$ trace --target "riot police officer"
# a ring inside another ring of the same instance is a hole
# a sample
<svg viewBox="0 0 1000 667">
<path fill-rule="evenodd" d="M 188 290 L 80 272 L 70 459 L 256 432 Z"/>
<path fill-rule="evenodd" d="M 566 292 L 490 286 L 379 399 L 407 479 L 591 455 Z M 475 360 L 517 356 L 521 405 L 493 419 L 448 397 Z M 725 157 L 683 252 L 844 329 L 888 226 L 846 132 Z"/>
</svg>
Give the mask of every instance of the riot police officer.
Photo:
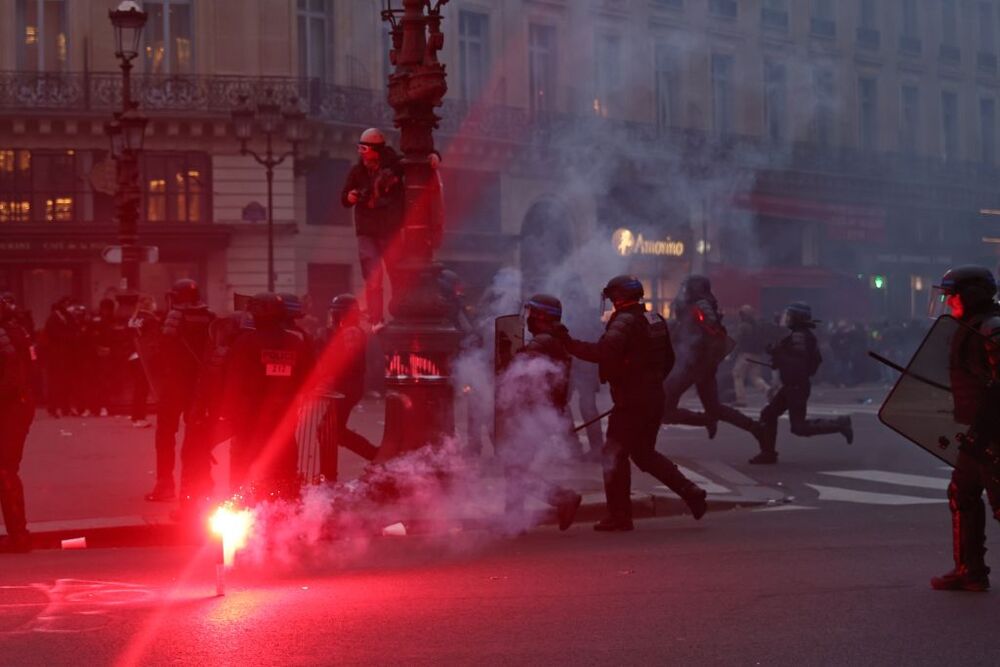
<svg viewBox="0 0 1000 667">
<path fill-rule="evenodd" d="M 209 328 L 215 316 L 202 301 L 197 283 L 190 279 L 182 279 L 175 282 L 169 295 L 170 308 L 162 326 L 159 353 L 160 357 L 155 365 L 163 375 L 154 385 L 159 385 L 161 395 L 157 397 L 157 419 L 155 435 L 156 465 L 156 483 L 152 492 L 146 495 L 146 500 L 158 502 L 170 501 L 175 498 L 174 474 L 176 445 L 175 438 L 182 416 L 186 424 L 209 343 Z M 186 431 L 184 446 L 199 447 L 189 438 L 196 431 L 190 429 Z"/>
<path fill-rule="evenodd" d="M 294 496 L 298 492 L 295 406 L 298 394 L 308 375 L 308 363 L 311 353 L 303 339 L 282 326 L 288 313 L 281 297 L 272 293 L 259 293 L 250 300 L 248 307 L 255 328 L 239 336 L 231 348 L 225 403 L 227 414 L 232 416 L 234 435 L 231 454 L 230 482 L 234 492 L 241 487 L 252 496 L 261 497 L 270 494 Z"/>
<path fill-rule="evenodd" d="M 730 351 L 731 340 L 728 336 L 709 278 L 699 275 L 691 275 L 683 281 L 672 309 L 673 322 L 672 337 L 678 361 L 664 383 L 665 403 L 663 423 L 704 426 L 711 440 L 716 434 L 718 421 L 724 421 L 759 438 L 761 433 L 758 423 L 734 408 L 721 403 L 718 393 L 717 376 L 718 367 Z M 701 413 L 677 407 L 681 397 L 693 385 L 705 410 Z"/>
<path fill-rule="evenodd" d="M 621 275 L 610 279 L 602 294 L 613 303 L 614 311 L 600 340 L 594 343 L 569 339 L 568 348 L 573 356 L 598 364 L 601 382 L 609 382 L 614 407 L 610 416 L 605 445 L 604 477 L 608 516 L 594 526 L 599 531 L 627 531 L 633 529 L 630 493 L 631 484 L 629 458 L 643 471 L 650 473 L 683 499 L 696 519 L 700 519 L 707 508 L 706 493 L 683 475 L 674 463 L 656 451 L 656 441 L 664 408 L 663 382 L 674 363 L 674 355 L 666 323 L 659 315 L 648 313 L 642 301 L 644 291 L 641 283 L 633 276 Z"/>
<path fill-rule="evenodd" d="M 320 431 L 320 438 L 333 438 L 335 445 L 343 446 L 369 461 L 375 458 L 379 449 L 362 435 L 348 428 L 348 423 L 351 413 L 361 400 L 364 394 L 368 337 L 362 326 L 362 313 L 357 299 L 351 294 L 345 293 L 332 298 L 329 307 L 329 326 L 322 332 L 319 342 L 317 373 L 318 386 L 321 391 L 341 396 L 331 404 L 323 418 L 323 427 Z M 336 481 L 336 469 L 329 470 L 330 481 Z"/>
<path fill-rule="evenodd" d="M 27 529 L 24 491 L 19 472 L 26 438 L 33 420 L 35 407 L 33 398 L 31 370 L 35 357 L 31 331 L 25 324 L 13 295 L 5 292 L 0 297 L 0 501 L 7 539 L 0 543 L 0 552 L 25 552 L 30 550 L 30 535 Z"/>
<path fill-rule="evenodd" d="M 792 434 L 804 437 L 838 433 L 843 435 L 849 444 L 853 441 L 853 431 L 850 417 L 844 416 L 831 419 L 806 419 L 807 403 L 811 390 L 811 378 L 817 371 L 822 361 L 814 331 L 815 326 L 810 305 L 797 301 L 787 307 L 782 319 L 790 333 L 777 343 L 768 347 L 773 367 L 777 370 L 781 385 L 768 404 L 763 408 L 760 418 L 764 435 L 759 439 L 760 453 L 748 461 L 753 464 L 772 464 L 777 462 L 776 444 L 778 419 L 787 410 Z"/>
<path fill-rule="evenodd" d="M 952 337 L 949 368 L 955 421 L 971 427 L 959 452 L 948 490 L 949 507 L 951 511 L 954 569 L 941 576 L 932 578 L 931 585 L 936 590 L 986 591 L 989 586 L 989 569 L 984 562 L 986 512 L 981 494 L 986 490 L 996 519 L 1000 520 L 1000 455 L 1000 417 L 997 406 L 1000 402 L 1000 307 L 996 301 L 997 283 L 989 269 L 977 266 L 958 266 L 946 272 L 936 290 L 940 291 L 952 316 L 964 325 Z"/>
<path fill-rule="evenodd" d="M 181 452 L 181 470 L 179 490 L 179 509 L 177 516 L 182 519 L 201 519 L 200 513 L 208 507 L 213 493 L 212 469 L 214 447 L 232 437 L 232 420 L 224 411 L 224 398 L 231 350 L 239 337 L 252 330 L 252 324 L 248 312 L 238 311 L 228 316 L 214 319 L 209 327 L 209 343 L 205 357 L 205 363 L 199 376 L 189 410 L 185 416 L 185 444 Z"/>
<path fill-rule="evenodd" d="M 501 419 L 512 422 L 525 421 L 533 427 L 541 425 L 554 427 L 554 432 L 533 433 L 529 444 L 516 427 L 499 429 L 505 435 L 517 433 L 523 437 L 506 438 L 499 436 L 499 453 L 504 462 L 506 485 L 506 506 L 509 517 L 523 512 L 526 495 L 538 497 L 556 509 L 559 530 L 569 529 L 582 501 L 580 494 L 549 482 L 529 469 L 538 454 L 537 450 L 526 450 L 540 440 L 545 442 L 552 438 L 560 438 L 568 445 L 571 423 L 568 410 L 570 372 L 572 359 L 564 344 L 569 335 L 561 323 L 562 305 L 558 298 L 547 294 L 535 294 L 526 302 L 527 328 L 532 337 L 523 348 L 516 352 L 514 360 L 540 358 L 550 361 L 556 369 L 555 374 L 541 376 L 533 369 L 523 377 L 510 375 L 514 367 L 501 380 L 500 401 Z M 532 383 L 533 387 L 522 386 L 518 380 Z M 553 410 L 557 413 L 554 422 L 548 412 Z M 539 389 L 548 395 L 538 396 Z"/>
</svg>

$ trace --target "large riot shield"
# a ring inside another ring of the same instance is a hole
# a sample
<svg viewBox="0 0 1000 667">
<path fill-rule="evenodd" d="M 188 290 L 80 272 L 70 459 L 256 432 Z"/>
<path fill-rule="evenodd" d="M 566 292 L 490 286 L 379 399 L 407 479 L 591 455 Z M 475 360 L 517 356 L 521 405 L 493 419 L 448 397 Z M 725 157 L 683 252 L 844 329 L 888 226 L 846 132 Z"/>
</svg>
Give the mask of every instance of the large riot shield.
<svg viewBox="0 0 1000 667">
<path fill-rule="evenodd" d="M 501 412 L 498 394 L 500 384 L 499 378 L 512 362 L 516 353 L 524 347 L 525 341 L 525 327 L 523 317 L 519 314 L 496 317 L 494 331 L 494 369 L 497 380 L 494 384 L 494 445 L 503 441 L 503 427 L 504 417 Z"/>
<path fill-rule="evenodd" d="M 942 316 L 936 321 L 882 405 L 878 415 L 881 422 L 904 437 L 952 466 L 956 464 L 960 442 L 957 436 L 966 432 L 970 426 L 955 421 L 953 399 L 950 389 L 950 372 L 952 345 L 956 334 L 979 336 L 950 316 Z"/>
<path fill-rule="evenodd" d="M 495 323 L 494 354 L 494 366 L 495 374 L 499 375 L 511 362 L 516 352 L 522 348 L 525 342 L 524 321 L 520 314 L 497 317 Z"/>
</svg>

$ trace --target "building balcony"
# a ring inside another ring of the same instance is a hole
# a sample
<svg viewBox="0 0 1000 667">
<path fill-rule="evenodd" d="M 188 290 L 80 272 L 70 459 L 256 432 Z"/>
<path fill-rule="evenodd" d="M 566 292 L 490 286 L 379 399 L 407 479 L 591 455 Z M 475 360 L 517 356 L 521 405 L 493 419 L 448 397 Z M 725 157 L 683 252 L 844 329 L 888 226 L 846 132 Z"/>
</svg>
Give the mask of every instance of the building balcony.
<svg viewBox="0 0 1000 667">
<path fill-rule="evenodd" d="M 836 22 L 830 19 L 812 17 L 810 23 L 811 35 L 826 38 L 836 38 Z"/>
<path fill-rule="evenodd" d="M 958 46 L 946 44 L 941 44 L 939 48 L 939 61 L 944 64 L 958 66 L 961 62 L 961 51 Z"/>
<path fill-rule="evenodd" d="M 978 71 L 990 74 L 996 74 L 998 69 L 998 58 L 995 53 L 985 52 L 979 52 L 977 55 L 977 67 Z"/>
<path fill-rule="evenodd" d="M 789 16 L 788 11 L 778 10 L 765 7 L 761 9 L 761 22 L 762 26 L 787 32 L 789 28 Z"/>
<path fill-rule="evenodd" d="M 880 47 L 880 31 L 876 29 L 863 27 L 858 27 L 856 33 L 857 47 L 872 50 L 878 50 Z"/>
<path fill-rule="evenodd" d="M 918 37 L 907 35 L 901 35 L 899 39 L 899 49 L 901 53 L 913 56 L 919 56 L 922 51 L 922 43 L 920 38 Z"/>
</svg>

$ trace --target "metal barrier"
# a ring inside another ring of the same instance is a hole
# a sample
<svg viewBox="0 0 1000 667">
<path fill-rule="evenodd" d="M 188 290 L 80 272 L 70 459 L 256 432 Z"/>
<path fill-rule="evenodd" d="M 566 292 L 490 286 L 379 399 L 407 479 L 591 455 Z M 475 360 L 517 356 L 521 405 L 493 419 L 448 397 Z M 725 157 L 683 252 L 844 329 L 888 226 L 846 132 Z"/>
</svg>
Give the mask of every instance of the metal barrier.
<svg viewBox="0 0 1000 667">
<path fill-rule="evenodd" d="M 338 434 L 336 414 L 345 396 L 335 393 L 323 393 L 308 396 L 300 403 L 296 428 L 296 440 L 298 444 L 298 470 L 301 477 L 307 484 L 315 484 L 325 481 L 336 481 L 338 473 Z"/>
</svg>

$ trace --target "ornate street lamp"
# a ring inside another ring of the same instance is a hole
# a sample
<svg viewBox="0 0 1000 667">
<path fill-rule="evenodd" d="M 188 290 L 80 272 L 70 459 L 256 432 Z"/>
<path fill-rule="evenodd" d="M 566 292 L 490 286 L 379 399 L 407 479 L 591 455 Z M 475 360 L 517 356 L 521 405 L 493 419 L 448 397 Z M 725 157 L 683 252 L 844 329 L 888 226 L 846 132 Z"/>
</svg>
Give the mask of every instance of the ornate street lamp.
<svg viewBox="0 0 1000 667">
<path fill-rule="evenodd" d="M 437 59 L 437 52 L 444 46 L 441 10 L 448 0 L 403 0 L 401 9 L 393 6 L 392 0 L 384 0 L 381 18 L 390 24 L 392 43 L 390 58 L 395 70 L 389 76 L 388 101 L 395 113 L 394 123 L 400 130 L 405 185 L 404 218 L 399 265 L 395 267 L 389 309 L 394 318 L 380 334 L 387 357 L 386 384 L 394 397 L 386 402 L 386 437 L 383 443 L 383 457 L 437 443 L 454 432 L 453 391 L 449 381 L 450 363 L 456 353 L 461 335 L 456 327 L 453 302 L 442 297 L 439 277 L 443 267 L 433 261 L 434 251 L 441 238 L 440 221 L 433 215 L 431 179 L 436 178 L 428 158 L 434 150 L 433 132 L 440 119 L 435 113 L 447 90 L 445 68 Z"/>
<path fill-rule="evenodd" d="M 264 91 L 264 98 L 253 108 L 246 95 L 240 96 L 238 105 L 231 112 L 234 136 L 239 140 L 241 155 L 251 155 L 257 163 L 265 167 L 267 180 L 267 291 L 275 292 L 273 213 L 273 181 L 274 169 L 290 157 L 296 158 L 298 144 L 307 138 L 306 115 L 300 110 L 298 98 L 292 97 L 287 100 L 283 109 L 273 90 L 269 88 Z M 256 128 L 266 138 L 266 151 L 261 155 L 248 148 L 248 143 L 253 137 Z M 273 139 L 281 131 L 283 126 L 285 140 L 291 144 L 291 150 L 279 155 L 274 154 Z"/>
<path fill-rule="evenodd" d="M 115 196 L 121 251 L 121 285 L 124 304 L 136 297 L 139 286 L 140 264 L 138 241 L 138 223 L 141 200 L 141 189 L 139 183 L 138 154 L 142 149 L 148 119 L 138 111 L 138 104 L 132 99 L 130 74 L 133 66 L 132 62 L 138 55 L 142 31 L 148 16 L 134 0 L 125 0 L 109 13 L 115 36 L 115 53 L 122 71 L 122 110 L 114 114 L 114 119 L 104 126 L 109 139 L 111 155 L 116 162 L 117 187 Z"/>
</svg>

